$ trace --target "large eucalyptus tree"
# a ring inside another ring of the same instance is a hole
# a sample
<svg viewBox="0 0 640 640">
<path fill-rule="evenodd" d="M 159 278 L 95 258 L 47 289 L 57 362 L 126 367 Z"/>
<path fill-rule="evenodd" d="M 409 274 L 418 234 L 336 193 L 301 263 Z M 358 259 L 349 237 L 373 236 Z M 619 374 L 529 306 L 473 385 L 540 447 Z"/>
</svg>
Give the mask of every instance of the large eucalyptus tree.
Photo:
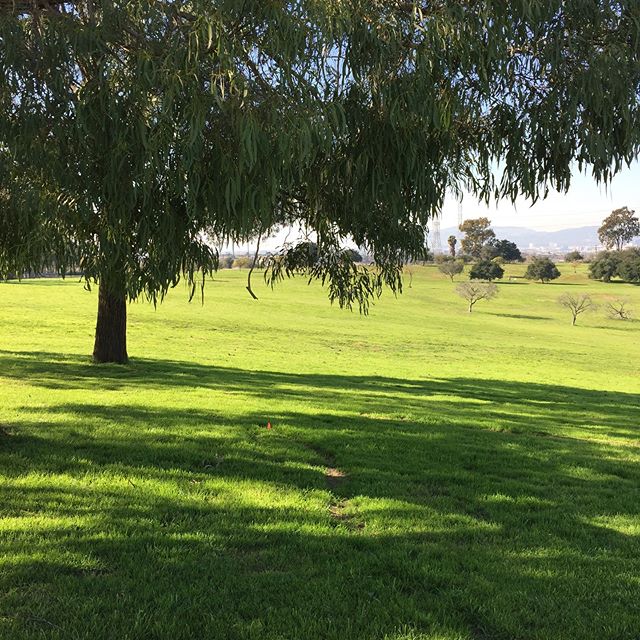
<svg viewBox="0 0 640 640">
<path fill-rule="evenodd" d="M 313 232 L 319 256 L 311 261 L 305 245 L 289 247 L 271 261 L 268 277 L 274 280 L 300 270 L 329 281 L 331 297 L 343 305 L 364 304 L 386 284 L 398 290 L 403 259 L 423 253 L 427 222 L 440 211 L 446 191 L 466 189 L 481 199 L 544 196 L 549 188 L 567 189 L 574 163 L 604 181 L 636 156 L 639 142 L 640 6 L 637 0 L 421 0 L 77 0 L 0 0 L 0 275 L 53 262 L 62 271 L 78 263 L 88 284 L 99 283 L 99 305 L 94 356 L 97 361 L 126 362 L 126 301 L 144 295 L 155 301 L 183 277 L 193 286 L 216 268 L 217 254 L 203 240 L 202 229 L 210 229 L 218 239 L 241 242 L 281 224 L 300 223 Z M 354 266 L 338 246 L 347 235 L 373 253 L 376 267 L 368 270 Z"/>
</svg>

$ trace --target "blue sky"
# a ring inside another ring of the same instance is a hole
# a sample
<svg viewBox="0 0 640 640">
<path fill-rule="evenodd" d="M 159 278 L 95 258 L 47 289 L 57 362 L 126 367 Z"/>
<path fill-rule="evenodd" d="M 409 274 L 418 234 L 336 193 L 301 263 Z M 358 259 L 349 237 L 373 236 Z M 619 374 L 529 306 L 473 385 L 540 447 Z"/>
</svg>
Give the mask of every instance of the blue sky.
<svg viewBox="0 0 640 640">
<path fill-rule="evenodd" d="M 640 212 L 640 162 L 635 162 L 630 168 L 620 172 L 607 187 L 597 184 L 590 175 L 575 173 L 570 190 L 566 193 L 551 192 L 546 200 L 537 202 L 533 207 L 524 199 L 515 207 L 506 202 L 501 202 L 488 208 L 468 197 L 463 200 L 463 218 L 470 218 L 488 216 L 494 226 L 509 226 L 526 227 L 539 230 L 553 230 L 592 225 L 597 225 L 614 209 L 625 206 Z M 442 228 L 457 226 L 458 214 L 458 203 L 452 198 L 448 198 L 445 204 L 441 221 Z"/>
</svg>

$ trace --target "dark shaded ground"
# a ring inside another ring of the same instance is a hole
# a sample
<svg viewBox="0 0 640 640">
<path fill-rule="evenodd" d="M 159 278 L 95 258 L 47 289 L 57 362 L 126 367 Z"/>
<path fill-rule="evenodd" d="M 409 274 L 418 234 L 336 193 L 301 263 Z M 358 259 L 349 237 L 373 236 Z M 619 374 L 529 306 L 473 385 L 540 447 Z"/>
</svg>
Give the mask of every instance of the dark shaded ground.
<svg viewBox="0 0 640 640">
<path fill-rule="evenodd" d="M 0 353 L 0 375 L 52 391 L 77 390 L 78 400 L 33 407 L 27 399 L 17 418 L 0 425 L 0 463 L 3 477 L 0 582 L 0 638 L 326 638 L 619 639 L 640 637 L 640 491 L 638 395 L 535 384 L 463 378 L 417 380 L 250 371 L 157 360 L 137 360 L 129 367 L 96 367 L 69 355 Z M 265 409 L 233 416 L 221 408 L 163 406 L 148 399 L 181 389 L 243 394 Z M 114 407 L 100 404 L 100 390 L 139 391 Z M 274 422 L 272 433 L 264 429 L 265 414 Z M 337 472 L 327 487 L 328 468 Z"/>
</svg>

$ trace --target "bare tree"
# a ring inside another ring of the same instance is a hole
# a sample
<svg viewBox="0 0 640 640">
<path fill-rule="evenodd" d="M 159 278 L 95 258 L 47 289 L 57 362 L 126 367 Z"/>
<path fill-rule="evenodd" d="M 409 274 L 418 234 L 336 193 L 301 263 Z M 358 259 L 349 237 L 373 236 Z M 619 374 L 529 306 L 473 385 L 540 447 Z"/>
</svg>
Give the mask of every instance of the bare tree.
<svg viewBox="0 0 640 640">
<path fill-rule="evenodd" d="M 577 318 L 580 314 L 597 309 L 597 305 L 593 301 L 588 294 L 576 295 L 566 293 L 558 298 L 558 304 L 570 311 L 572 316 L 572 326 L 576 325 Z"/>
<path fill-rule="evenodd" d="M 628 301 L 623 299 L 617 299 L 607 303 L 606 306 L 607 314 L 609 318 L 619 320 L 631 320 L 633 316 L 632 312 L 628 305 Z"/>
<path fill-rule="evenodd" d="M 453 282 L 455 276 L 458 275 L 464 271 L 464 263 L 459 260 L 452 260 L 450 259 L 446 261 L 439 264 L 438 267 L 439 271 L 444 275 L 448 276 L 451 280 Z"/>
<path fill-rule="evenodd" d="M 467 282 L 459 284 L 456 288 L 456 292 L 469 303 L 468 309 L 469 313 L 472 313 L 473 307 L 476 303 L 482 300 L 488 300 L 494 298 L 498 292 L 497 286 L 493 283 Z"/>
</svg>

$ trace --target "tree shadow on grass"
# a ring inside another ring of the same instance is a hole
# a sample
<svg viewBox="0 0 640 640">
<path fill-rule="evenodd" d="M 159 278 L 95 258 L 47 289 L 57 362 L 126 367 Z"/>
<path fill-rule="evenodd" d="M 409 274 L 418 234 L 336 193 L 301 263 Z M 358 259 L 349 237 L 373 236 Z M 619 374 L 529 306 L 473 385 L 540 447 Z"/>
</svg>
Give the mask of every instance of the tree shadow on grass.
<svg viewBox="0 0 640 640">
<path fill-rule="evenodd" d="M 552 319 L 544 316 L 534 315 L 521 314 L 501 313 L 489 312 L 485 311 L 486 314 L 501 317 L 517 319 L 538 320 L 545 320 L 547 321 Z"/>
<path fill-rule="evenodd" d="M 130 368 L 96 367 L 76 357 L 2 353 L 2 375 L 51 390 L 92 389 L 85 401 L 54 400 L 47 407 L 24 405 L 0 444 L 4 563 L 0 572 L 0 588 L 7 596 L 0 607 L 0 635 L 13 638 L 268 638 L 334 639 L 447 637 L 452 638 L 632 638 L 637 631 L 640 545 L 636 534 L 640 480 L 637 413 L 638 395 L 506 381 L 459 378 L 406 380 L 377 376 L 348 376 L 252 371 L 167 361 L 139 360 Z M 100 388 L 186 392 L 193 389 L 258 398 L 274 423 L 267 432 L 263 414 L 174 406 L 135 404 L 135 394 L 127 394 L 127 403 L 107 407 L 99 402 Z M 329 487 L 324 474 L 331 463 L 346 473 L 342 483 Z"/>
<path fill-rule="evenodd" d="M 419 420 L 426 415 L 431 419 L 435 408 L 439 420 L 446 422 L 461 420 L 470 426 L 503 429 L 526 429 L 528 424 L 531 431 L 559 429 L 562 436 L 567 427 L 587 429 L 591 437 L 596 436 L 638 439 L 636 408 L 640 403 L 640 394 L 592 390 L 558 385 L 462 377 L 448 378 L 402 379 L 379 376 L 360 376 L 251 370 L 203 365 L 184 361 L 137 359 L 129 366 L 92 365 L 88 358 L 39 352 L 10 353 L 0 351 L 0 370 L 7 379 L 28 380 L 30 385 L 51 390 L 133 390 L 182 391 L 209 390 L 232 397 L 237 394 L 264 401 L 265 413 L 254 419 L 266 422 L 270 412 L 268 401 L 313 402 L 314 410 L 346 411 L 362 415 L 378 412 Z M 126 419 L 129 407 L 85 405 L 79 402 L 73 411 L 101 412 L 105 419 Z M 185 413 L 197 414 L 198 410 L 189 408 Z M 164 405 L 157 412 L 165 412 Z"/>
</svg>

